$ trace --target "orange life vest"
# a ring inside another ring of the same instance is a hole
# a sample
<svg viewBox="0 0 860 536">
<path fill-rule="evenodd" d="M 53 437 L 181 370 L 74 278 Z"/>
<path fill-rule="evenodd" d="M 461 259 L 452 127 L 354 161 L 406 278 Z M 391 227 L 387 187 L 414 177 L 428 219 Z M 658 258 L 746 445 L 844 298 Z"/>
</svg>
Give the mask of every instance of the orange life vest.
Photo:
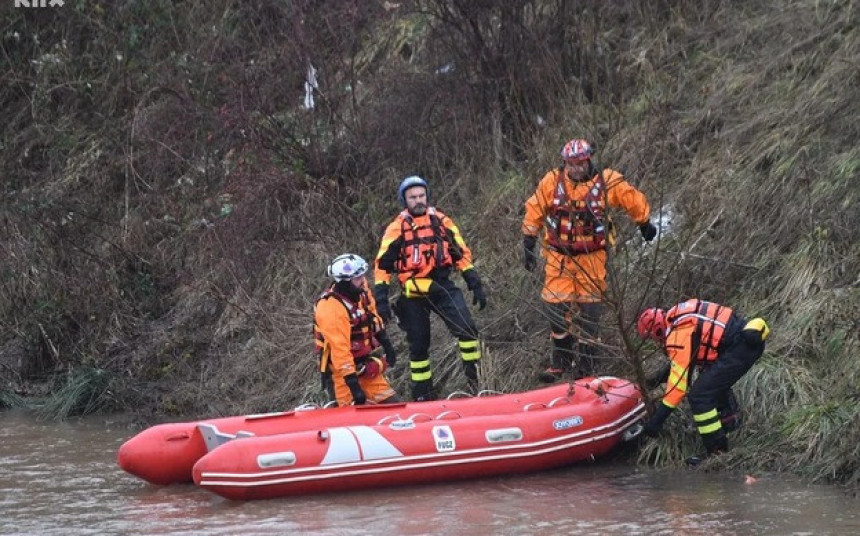
<svg viewBox="0 0 860 536">
<path fill-rule="evenodd" d="M 462 258 L 462 253 L 457 245 L 452 240 L 446 228 L 437 215 L 434 207 L 428 207 L 427 214 L 429 223 L 417 224 L 414 217 L 406 210 L 402 211 L 400 215 L 401 223 L 401 234 L 403 241 L 397 262 L 395 267 L 402 281 L 411 278 L 421 278 L 428 277 L 434 269 L 451 267 Z"/>
<path fill-rule="evenodd" d="M 731 308 L 714 303 L 696 299 L 692 299 L 678 304 L 666 312 L 667 334 L 673 329 L 685 325 L 695 324 L 695 329 L 692 339 L 693 347 L 690 355 L 698 362 L 711 362 L 717 359 L 718 351 L 727 327 L 734 313 Z"/>
<path fill-rule="evenodd" d="M 355 302 L 329 288 L 319 296 L 318 302 L 330 298 L 337 299 L 345 307 L 349 317 L 351 329 L 350 338 L 350 349 L 354 359 L 358 360 L 367 357 L 380 345 L 374 334 L 382 327 L 377 324 L 377 317 L 370 310 L 370 301 L 366 292 L 362 292 L 359 301 Z M 321 361 L 321 370 L 325 370 L 327 366 L 329 357 L 326 351 L 326 342 L 315 323 L 313 331 L 315 342 L 315 356 Z"/>
<path fill-rule="evenodd" d="M 565 187 L 564 172 L 560 169 L 552 202 L 546 218 L 547 243 L 550 248 L 567 255 L 576 255 L 605 249 L 607 242 L 604 218 L 606 209 L 605 194 L 606 186 L 601 172 L 593 178 L 593 184 L 583 200 L 570 200 Z"/>
</svg>

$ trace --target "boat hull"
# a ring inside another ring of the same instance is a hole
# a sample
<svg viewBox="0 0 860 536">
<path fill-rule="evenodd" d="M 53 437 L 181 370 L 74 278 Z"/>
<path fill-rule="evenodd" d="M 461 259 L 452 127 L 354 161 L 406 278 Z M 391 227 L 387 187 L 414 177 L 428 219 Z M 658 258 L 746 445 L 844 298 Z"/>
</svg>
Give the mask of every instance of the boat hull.
<svg viewBox="0 0 860 536">
<path fill-rule="evenodd" d="M 285 496 L 457 480 L 497 475 L 535 472 L 600 457 L 619 444 L 625 432 L 644 416 L 644 408 L 639 391 L 626 380 L 603 378 L 583 384 L 597 389 L 578 389 L 574 397 L 551 398 L 519 405 L 508 399 L 495 404 L 495 414 L 465 415 L 448 411 L 436 416 L 394 420 L 374 425 L 320 426 L 302 432 L 235 439 L 204 455 L 193 467 L 193 478 L 197 485 L 232 500 L 265 499 Z"/>
</svg>

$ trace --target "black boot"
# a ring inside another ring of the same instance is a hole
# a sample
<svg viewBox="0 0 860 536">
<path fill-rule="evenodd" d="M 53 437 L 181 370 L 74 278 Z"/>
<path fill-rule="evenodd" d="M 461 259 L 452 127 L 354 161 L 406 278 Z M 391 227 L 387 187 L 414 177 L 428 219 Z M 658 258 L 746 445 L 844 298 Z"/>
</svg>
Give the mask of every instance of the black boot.
<svg viewBox="0 0 860 536">
<path fill-rule="evenodd" d="M 725 430 L 722 428 L 712 433 L 706 434 L 701 436 L 708 456 L 716 455 L 728 451 L 729 448 Z"/>
<path fill-rule="evenodd" d="M 562 369 L 551 366 L 539 373 L 538 379 L 544 383 L 553 383 L 560 380 L 564 371 Z"/>
<path fill-rule="evenodd" d="M 596 368 L 595 359 L 596 348 L 588 342 L 580 341 L 577 345 L 577 350 L 579 367 L 578 368 L 580 377 L 594 376 Z"/>
<path fill-rule="evenodd" d="M 479 381 L 478 362 L 476 361 L 463 361 L 464 374 L 467 379 L 467 383 L 469 392 L 474 395 L 478 394 L 480 387 Z"/>
<path fill-rule="evenodd" d="M 690 457 L 685 460 L 686 464 L 691 467 L 696 467 L 708 458 L 728 451 L 728 444 L 725 430 L 722 428 L 716 432 L 701 436 L 706 449 L 706 455 L 695 455 Z"/>
<path fill-rule="evenodd" d="M 579 303 L 579 311 L 574 320 L 574 335 L 578 337 L 577 353 L 580 377 L 593 376 L 599 373 L 596 360 L 598 353 L 597 343 L 599 336 L 599 323 L 603 310 L 603 305 L 599 303 Z"/>
<path fill-rule="evenodd" d="M 468 391 L 473 395 L 478 395 L 480 391 L 480 385 L 478 379 L 468 379 L 467 381 Z"/>
<path fill-rule="evenodd" d="M 412 384 L 412 397 L 414 401 L 419 402 L 436 400 L 438 397 L 434 388 L 432 380 L 426 380 L 428 381 L 414 382 Z"/>
<path fill-rule="evenodd" d="M 563 373 L 572 369 L 574 338 L 568 334 L 561 338 L 552 338 L 553 347 L 550 365 L 546 370 L 540 373 L 539 380 L 545 383 L 552 383 L 561 379 Z"/>
</svg>

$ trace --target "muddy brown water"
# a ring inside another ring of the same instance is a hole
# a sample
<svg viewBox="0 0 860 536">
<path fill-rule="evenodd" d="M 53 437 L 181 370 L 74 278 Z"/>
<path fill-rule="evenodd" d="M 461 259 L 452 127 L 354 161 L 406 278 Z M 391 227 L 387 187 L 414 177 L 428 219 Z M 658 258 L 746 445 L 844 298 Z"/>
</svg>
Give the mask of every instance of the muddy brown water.
<svg viewBox="0 0 860 536">
<path fill-rule="evenodd" d="M 40 423 L 25 415 L 9 411 L 0 413 L 0 535 L 11 535 L 244 534 L 399 535 L 450 534 L 617 535 L 641 534 L 730 535 L 860 535 L 860 500 L 833 486 L 808 485 L 784 475 L 760 474 L 749 484 L 743 474 L 661 470 L 602 462 L 531 475 L 424 486 L 247 502 L 231 502 L 191 485 L 155 487 L 122 472 L 115 463 L 116 451 L 123 442 L 136 433 L 120 418 L 101 418 L 59 423 Z"/>
</svg>

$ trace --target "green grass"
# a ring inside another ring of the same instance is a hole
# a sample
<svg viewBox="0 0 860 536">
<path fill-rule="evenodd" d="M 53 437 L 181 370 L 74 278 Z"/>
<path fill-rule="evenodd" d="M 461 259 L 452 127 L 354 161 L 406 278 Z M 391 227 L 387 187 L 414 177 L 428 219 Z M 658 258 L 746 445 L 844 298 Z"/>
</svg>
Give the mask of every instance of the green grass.
<svg viewBox="0 0 860 536">
<path fill-rule="evenodd" d="M 36 408 L 36 415 L 42 420 L 62 420 L 74 416 L 82 416 L 109 411 L 116 408 L 116 401 L 111 388 L 111 374 L 105 370 L 94 368 L 84 368 L 74 370 L 59 379 L 60 386 L 51 392 L 49 396 Z"/>
<path fill-rule="evenodd" d="M 156 413 L 232 414 L 286 408 L 319 397 L 310 330 L 312 306 L 324 283 L 326 262 L 346 250 L 373 257 L 384 224 L 396 214 L 395 185 L 410 172 L 428 177 L 432 198 L 460 224 L 489 292 L 489 307 L 475 316 L 482 333 L 485 386 L 506 391 L 530 389 L 550 350 L 539 294 L 543 275 L 522 270 L 520 225 L 523 203 L 540 176 L 558 164 L 558 149 L 571 136 L 592 138 L 601 164 L 618 168 L 649 197 L 653 213 L 671 206 L 675 233 L 645 247 L 621 210 L 612 214 L 621 231 L 602 341 L 610 372 L 625 375 L 644 359 L 630 325 L 641 306 L 667 305 L 695 295 L 765 316 L 774 331 L 765 356 L 736 387 L 748 425 L 731 437 L 732 451 L 713 466 L 779 467 L 817 478 L 858 483 L 856 439 L 848 411 L 858 396 L 857 322 L 860 313 L 857 193 L 860 41 L 853 2 L 804 0 L 654 4 L 595 3 L 585 17 L 550 2 L 429 2 L 420 13 L 409 2 L 359 11 L 336 2 L 312 10 L 297 2 L 252 4 L 215 0 L 203 7 L 156 1 L 112 9 L 69 11 L 61 21 L 10 11 L 9 27 L 22 35 L 7 51 L 11 84 L 0 84 L 0 222 L 0 332 L 27 342 L 28 375 L 43 377 L 76 362 L 92 365 L 63 375 L 38 413 L 49 420 L 121 407 Z M 642 444 L 642 462 L 673 465 L 701 448 L 680 412 L 658 440 Z M 463 387 L 456 348 L 443 324 L 435 322 L 430 354 L 443 393 Z M 320 81 L 314 111 L 301 106 L 309 49 Z M 402 331 L 391 329 L 404 365 L 408 357 Z M 392 380 L 401 395 L 409 392 L 406 372 Z M 215 217 L 230 198 L 230 217 Z M 559 27 L 583 39 L 560 39 Z M 21 403 L 7 391 L 3 405 Z M 307 31 L 295 33 L 295 20 L 302 20 Z M 61 63 L 39 63 L 53 53 Z"/>
</svg>

